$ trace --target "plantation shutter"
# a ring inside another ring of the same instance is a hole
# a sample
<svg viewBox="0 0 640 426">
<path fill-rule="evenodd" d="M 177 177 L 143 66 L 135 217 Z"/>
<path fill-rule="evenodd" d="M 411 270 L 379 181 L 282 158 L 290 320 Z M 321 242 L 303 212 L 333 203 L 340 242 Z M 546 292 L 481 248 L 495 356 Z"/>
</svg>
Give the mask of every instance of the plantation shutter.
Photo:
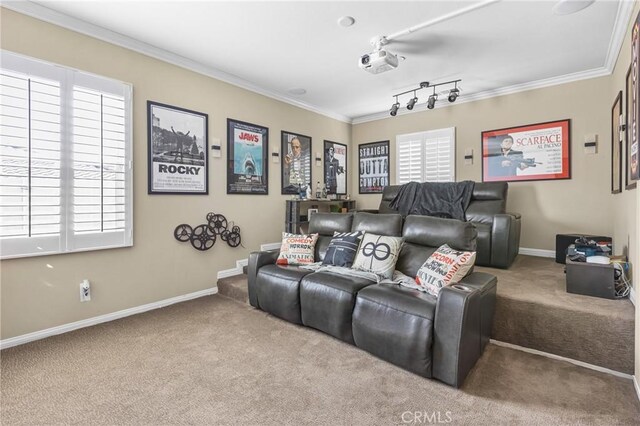
<svg viewBox="0 0 640 426">
<path fill-rule="evenodd" d="M 131 104 L 130 87 L 122 83 L 35 60 L 3 51 L 0 75 L 0 257 L 6 258 L 126 246 L 132 244 L 131 136 L 130 125 Z"/>
<path fill-rule="evenodd" d="M 396 140 L 397 152 L 396 184 L 404 184 L 412 181 L 421 182 L 448 182 L 455 181 L 455 128 L 442 129 L 403 135 L 398 135 Z"/>
</svg>

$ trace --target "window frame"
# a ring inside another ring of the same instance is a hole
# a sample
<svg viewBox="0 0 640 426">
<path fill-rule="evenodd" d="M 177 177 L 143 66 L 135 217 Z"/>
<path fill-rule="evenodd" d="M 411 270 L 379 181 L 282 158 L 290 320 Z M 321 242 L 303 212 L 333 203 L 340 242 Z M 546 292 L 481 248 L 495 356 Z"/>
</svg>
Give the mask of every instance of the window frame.
<svg viewBox="0 0 640 426">
<path fill-rule="evenodd" d="M 0 238 L 0 260 L 127 247 L 133 246 L 133 89 L 131 84 L 18 54 L 5 50 L 0 50 L 0 69 L 34 78 L 40 78 L 60 82 L 60 232 L 54 235 L 5 237 Z M 73 141 L 72 137 L 73 125 L 73 90 L 78 87 L 88 88 L 108 95 L 122 97 L 124 101 L 124 201 L 125 205 L 124 218 L 124 229 L 115 231 L 106 230 L 97 232 L 78 234 L 73 232 L 73 190 L 74 180 L 71 174 L 73 170 Z"/>
<path fill-rule="evenodd" d="M 451 165 L 451 183 L 456 181 L 456 127 L 445 128 L 402 134 L 396 136 L 395 160 L 395 185 L 401 185 L 400 178 L 401 170 L 400 163 L 401 159 L 400 152 L 402 145 L 419 139 L 421 155 L 421 174 L 420 183 L 428 181 L 425 178 L 425 172 L 426 142 L 430 139 L 441 137 L 450 137 L 451 143 L 449 152 Z"/>
</svg>

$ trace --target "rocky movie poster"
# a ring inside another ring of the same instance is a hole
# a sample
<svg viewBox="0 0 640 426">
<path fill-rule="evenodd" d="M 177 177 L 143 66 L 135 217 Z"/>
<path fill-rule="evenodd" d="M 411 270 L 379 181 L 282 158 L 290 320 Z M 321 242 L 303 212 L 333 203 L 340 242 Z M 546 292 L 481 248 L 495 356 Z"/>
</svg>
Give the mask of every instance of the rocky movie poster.
<svg viewBox="0 0 640 426">
<path fill-rule="evenodd" d="M 196 194 L 208 194 L 207 154 L 207 127 L 208 115 L 180 108 L 148 101 L 149 147 L 149 193 Z"/>
<path fill-rule="evenodd" d="M 566 179 L 570 178 L 570 160 L 569 149 L 570 143 L 569 130 L 570 120 L 557 121 L 482 132 L 482 154 L 483 182 L 512 181 L 543 180 Z"/>
<path fill-rule="evenodd" d="M 384 187 L 389 185 L 389 141 L 383 141 L 358 145 L 359 165 L 359 194 L 378 193 L 382 193 Z"/>
<path fill-rule="evenodd" d="M 227 119 L 228 156 L 227 177 L 227 194 L 253 194 L 268 195 L 268 163 L 267 159 L 268 143 L 268 128 L 235 120 Z"/>
</svg>

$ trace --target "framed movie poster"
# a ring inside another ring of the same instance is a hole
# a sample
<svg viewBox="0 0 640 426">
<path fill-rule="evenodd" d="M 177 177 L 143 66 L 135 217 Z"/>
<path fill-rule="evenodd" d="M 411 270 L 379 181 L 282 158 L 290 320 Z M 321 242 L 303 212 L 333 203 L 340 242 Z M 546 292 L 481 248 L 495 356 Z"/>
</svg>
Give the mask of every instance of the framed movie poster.
<svg viewBox="0 0 640 426">
<path fill-rule="evenodd" d="M 268 195 L 268 128 L 228 118 L 227 123 L 227 152 L 228 156 L 227 167 L 227 194 L 249 194 Z"/>
<path fill-rule="evenodd" d="M 625 133 L 623 163 L 625 166 L 625 189 L 630 190 L 636 188 L 636 182 L 632 181 L 631 176 L 631 161 L 630 146 L 631 142 L 632 104 L 632 83 L 631 76 L 632 68 L 631 65 L 626 75 L 625 100 L 625 117 L 624 121 L 625 125 Z"/>
<path fill-rule="evenodd" d="M 570 179 L 570 119 L 527 125 L 481 132 L 482 151 L 482 182 L 547 180 Z"/>
<path fill-rule="evenodd" d="M 363 144 L 358 146 L 359 167 L 359 194 L 366 194 L 382 193 L 384 188 L 390 184 L 389 179 L 390 173 L 389 150 L 389 140 Z"/>
<path fill-rule="evenodd" d="M 150 101 L 147 102 L 148 128 L 148 194 L 208 194 L 208 164 L 207 155 L 208 115 L 190 110 Z"/>
<path fill-rule="evenodd" d="M 611 193 L 616 194 L 622 192 L 622 172 L 621 174 L 622 162 L 621 154 L 622 142 L 621 132 L 622 122 L 622 92 L 620 91 L 615 100 L 611 110 Z"/>
<path fill-rule="evenodd" d="M 347 195 L 347 146 L 342 144 L 325 140 L 324 143 L 324 182 L 328 194 Z"/>
<path fill-rule="evenodd" d="M 281 178 L 281 194 L 299 194 L 299 188 L 309 184 L 313 187 L 311 169 L 311 137 L 286 131 L 281 131 L 281 153 L 282 157 Z"/>
<path fill-rule="evenodd" d="M 640 91 L 639 77 L 640 73 L 640 63 L 639 59 L 640 51 L 640 15 L 639 13 L 632 28 L 632 39 L 631 46 L 632 50 L 631 63 L 631 88 L 631 121 L 626 124 L 630 127 L 630 132 L 631 138 L 628 164 L 630 172 L 629 173 L 630 179 L 634 181 L 640 179 L 640 111 L 639 107 Z"/>
</svg>

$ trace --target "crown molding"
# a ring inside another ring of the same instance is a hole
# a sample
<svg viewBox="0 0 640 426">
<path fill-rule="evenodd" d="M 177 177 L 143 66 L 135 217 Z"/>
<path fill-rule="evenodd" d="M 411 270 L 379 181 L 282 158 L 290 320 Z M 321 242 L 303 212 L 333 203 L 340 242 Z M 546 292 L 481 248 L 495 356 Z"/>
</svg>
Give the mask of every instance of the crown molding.
<svg viewBox="0 0 640 426">
<path fill-rule="evenodd" d="M 620 2 L 618 8 L 614 26 L 604 67 L 612 73 L 621 50 L 632 15 L 634 4 L 634 0 L 625 0 Z"/>
<path fill-rule="evenodd" d="M 1 6 L 12 10 L 89 36 L 160 60 L 227 83 L 258 94 L 349 124 L 359 124 L 378 120 L 391 118 L 386 110 L 353 118 L 314 106 L 269 90 L 234 75 L 203 64 L 104 28 L 55 11 L 44 6 L 30 1 L 4 1 Z M 436 104 L 436 108 L 450 107 L 454 105 L 481 100 L 588 79 L 611 75 L 620 52 L 633 11 L 634 2 L 630 0 L 620 1 L 604 66 L 593 69 L 486 91 L 459 97 L 455 104 L 445 103 Z M 398 110 L 398 116 L 426 111 L 426 104 L 418 104 L 411 112 L 405 108 Z"/>
<path fill-rule="evenodd" d="M 87 22 L 58 12 L 36 3 L 29 1 L 3 1 L 1 6 L 19 13 L 110 43 L 180 67 L 227 83 L 258 94 L 337 120 L 350 124 L 352 120 L 350 117 L 317 107 L 266 89 L 232 74 L 217 69 L 179 55 L 96 25 Z"/>
</svg>

